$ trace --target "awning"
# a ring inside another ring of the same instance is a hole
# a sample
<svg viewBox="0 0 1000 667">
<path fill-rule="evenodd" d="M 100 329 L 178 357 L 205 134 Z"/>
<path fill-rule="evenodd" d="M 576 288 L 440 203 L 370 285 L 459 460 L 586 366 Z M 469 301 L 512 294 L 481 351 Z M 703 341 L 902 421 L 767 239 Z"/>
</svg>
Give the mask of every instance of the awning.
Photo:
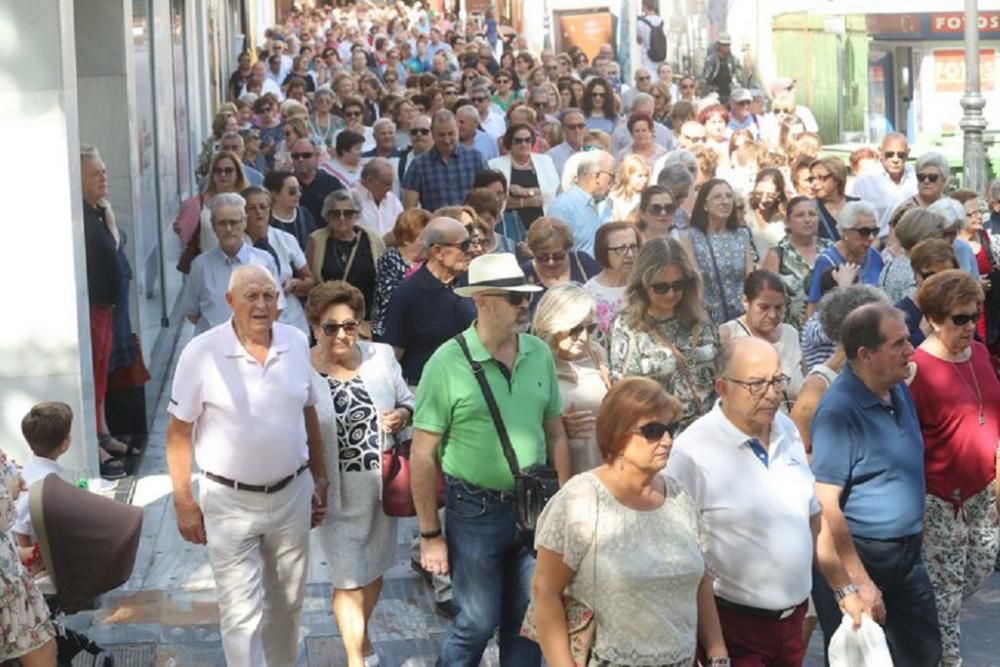
<svg viewBox="0 0 1000 667">
<path fill-rule="evenodd" d="M 796 11 L 819 15 L 864 15 L 881 14 L 964 13 L 965 5 L 964 0 L 885 0 L 881 1 L 845 0 L 814 0 Z M 979 12 L 1000 10 L 1000 0 L 979 0 L 977 4 Z"/>
</svg>

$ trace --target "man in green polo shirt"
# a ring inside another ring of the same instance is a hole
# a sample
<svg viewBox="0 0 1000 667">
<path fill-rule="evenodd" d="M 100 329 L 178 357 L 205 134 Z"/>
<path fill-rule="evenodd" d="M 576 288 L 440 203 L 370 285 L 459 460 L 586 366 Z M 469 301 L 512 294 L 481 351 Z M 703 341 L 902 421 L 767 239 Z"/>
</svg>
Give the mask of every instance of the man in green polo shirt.
<svg viewBox="0 0 1000 667">
<path fill-rule="evenodd" d="M 423 567 L 434 574 L 451 572 L 454 598 L 460 612 L 444 638 L 439 665 L 477 665 L 494 629 L 499 625 L 501 664 L 536 667 L 542 662 L 538 645 L 518 635 L 528 601 L 534 562 L 532 539 L 516 530 L 513 497 L 514 481 L 481 389 L 458 342 L 450 340 L 437 349 L 424 368 L 417 392 L 411 460 L 412 483 L 421 534 L 421 559 Z M 521 469 L 549 461 L 563 483 L 570 476 L 570 460 L 554 361 L 547 345 L 528 333 L 530 293 L 539 288 L 528 284 L 513 254 L 498 253 L 480 256 L 469 264 L 469 285 L 454 291 L 473 298 L 478 318 L 463 334 L 472 358 L 482 365 Z M 435 465 L 439 444 L 447 491 L 447 538 L 442 535 L 435 504 Z"/>
</svg>

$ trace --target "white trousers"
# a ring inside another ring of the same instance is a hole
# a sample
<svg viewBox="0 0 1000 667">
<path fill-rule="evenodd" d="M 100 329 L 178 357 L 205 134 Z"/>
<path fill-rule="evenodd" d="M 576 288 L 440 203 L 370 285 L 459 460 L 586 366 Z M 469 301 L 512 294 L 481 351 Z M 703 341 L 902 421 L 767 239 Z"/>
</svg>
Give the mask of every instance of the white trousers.
<svg viewBox="0 0 1000 667">
<path fill-rule="evenodd" d="M 200 493 L 200 505 L 203 513 L 210 561 L 217 588 L 224 653 L 229 667 L 292 667 L 296 663 L 302 607 L 308 570 L 311 499 L 315 482 L 307 469 L 278 493 L 267 494 L 236 490 L 203 478 Z"/>
</svg>

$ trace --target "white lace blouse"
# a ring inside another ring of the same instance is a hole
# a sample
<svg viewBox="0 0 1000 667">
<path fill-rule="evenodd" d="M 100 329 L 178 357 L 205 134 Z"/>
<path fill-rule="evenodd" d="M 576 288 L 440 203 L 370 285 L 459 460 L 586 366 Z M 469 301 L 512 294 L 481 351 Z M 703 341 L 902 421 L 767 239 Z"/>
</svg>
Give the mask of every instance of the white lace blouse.
<svg viewBox="0 0 1000 667">
<path fill-rule="evenodd" d="M 705 568 L 699 541 L 697 517 L 690 497 L 675 481 L 667 480 L 667 498 L 660 508 L 643 512 L 623 506 L 592 471 L 574 476 L 549 502 L 540 518 L 534 544 L 562 555 L 563 560 L 576 574 L 567 592 L 593 609 L 597 626 L 592 655 L 611 663 L 638 667 L 676 663 L 692 664 L 696 649 L 697 615 L 696 593 Z"/>
</svg>

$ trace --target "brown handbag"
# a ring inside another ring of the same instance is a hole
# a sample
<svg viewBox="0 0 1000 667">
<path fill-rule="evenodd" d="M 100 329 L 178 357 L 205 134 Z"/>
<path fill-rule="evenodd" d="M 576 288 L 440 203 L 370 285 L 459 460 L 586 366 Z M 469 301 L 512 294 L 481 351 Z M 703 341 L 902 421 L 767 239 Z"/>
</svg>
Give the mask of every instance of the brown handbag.
<svg viewBox="0 0 1000 667">
<path fill-rule="evenodd" d="M 195 232 L 190 240 L 184 248 L 178 260 L 176 267 L 178 271 L 184 274 L 189 274 L 191 269 L 192 264 L 195 258 L 201 254 L 200 239 L 200 230 L 195 230 Z"/>
<path fill-rule="evenodd" d="M 410 456 L 411 440 L 399 441 L 390 449 L 382 453 L 382 507 L 385 514 L 392 517 L 416 517 L 416 509 L 412 493 Z M 436 500 L 438 509 L 445 506 L 445 491 L 443 474 L 438 463 L 436 467 Z"/>
</svg>

